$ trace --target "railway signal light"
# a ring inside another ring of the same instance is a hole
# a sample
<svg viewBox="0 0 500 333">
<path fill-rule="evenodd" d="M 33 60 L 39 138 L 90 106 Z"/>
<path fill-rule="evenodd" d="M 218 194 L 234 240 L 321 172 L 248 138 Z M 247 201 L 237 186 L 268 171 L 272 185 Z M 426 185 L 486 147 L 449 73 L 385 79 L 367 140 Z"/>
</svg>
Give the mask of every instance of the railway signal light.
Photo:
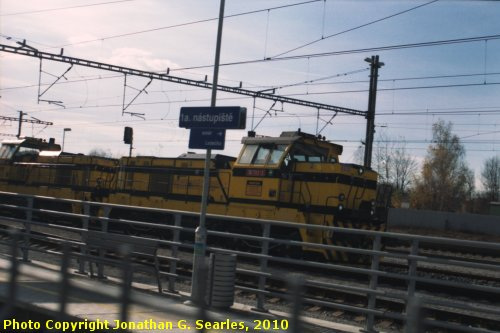
<svg viewBox="0 0 500 333">
<path fill-rule="evenodd" d="M 129 127 L 125 127 L 124 130 L 124 139 L 123 139 L 125 144 L 129 144 L 130 145 L 129 152 L 129 157 L 131 157 L 133 146 L 133 128 Z"/>
<path fill-rule="evenodd" d="M 133 140 L 133 128 L 129 127 L 125 127 L 124 130 L 124 139 L 123 139 L 125 144 L 132 144 Z"/>
</svg>

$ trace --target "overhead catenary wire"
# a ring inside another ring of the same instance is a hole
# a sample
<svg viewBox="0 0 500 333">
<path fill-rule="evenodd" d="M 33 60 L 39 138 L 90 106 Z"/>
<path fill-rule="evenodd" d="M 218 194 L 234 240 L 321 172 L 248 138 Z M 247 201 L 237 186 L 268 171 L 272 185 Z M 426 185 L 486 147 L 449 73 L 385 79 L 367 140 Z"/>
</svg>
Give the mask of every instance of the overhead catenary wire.
<svg viewBox="0 0 500 333">
<path fill-rule="evenodd" d="M 324 30 L 324 14 L 323 17 L 323 28 L 322 37 L 320 38 L 293 48 L 270 57 L 271 59 L 274 58 L 279 57 L 292 52 L 303 48 L 324 40 L 330 38 L 365 27 L 403 14 L 412 11 L 439 1 L 440 0 L 432 0 L 430 2 L 410 8 L 406 10 L 392 14 L 388 16 L 351 28 L 329 35 L 325 37 L 323 34 Z M 325 0 L 325 5 L 327 1 Z"/>
<path fill-rule="evenodd" d="M 366 53 L 404 49 L 413 48 L 448 45 L 466 43 L 477 42 L 487 40 L 495 40 L 500 39 L 500 34 L 493 35 L 490 35 L 453 39 L 414 43 L 400 44 L 367 48 L 354 49 L 346 50 L 317 53 L 304 54 L 292 56 L 247 60 L 222 63 L 219 66 L 228 66 L 252 64 L 265 62 L 286 61 L 311 58 L 335 56 L 362 53 Z M 190 70 L 194 69 L 209 68 L 214 65 L 199 65 L 201 66 L 196 66 L 176 68 L 172 68 L 171 71 Z"/>
<path fill-rule="evenodd" d="M 461 87 L 482 86 L 486 86 L 499 85 L 500 82 L 489 82 L 485 83 L 477 83 L 455 84 L 438 85 L 420 86 L 409 87 L 387 88 L 380 88 L 376 90 L 379 92 L 387 91 L 408 90 L 431 89 L 444 88 L 456 88 Z M 367 92 L 368 90 L 365 89 L 361 90 L 354 90 L 332 91 L 312 92 L 298 93 L 290 94 L 286 94 L 283 96 L 292 97 L 297 96 L 320 95 L 331 94 L 335 94 L 354 93 Z"/>
<path fill-rule="evenodd" d="M 105 36 L 98 38 L 88 40 L 64 44 L 54 48 L 58 48 L 99 41 L 125 37 L 163 30 L 182 27 L 188 26 L 196 24 L 204 23 L 218 20 L 218 17 L 211 18 L 203 19 L 165 26 L 137 31 L 133 32 L 114 35 Z M 311 0 L 303 2 L 279 6 L 272 7 L 232 14 L 226 15 L 225 14 L 224 19 L 232 18 L 247 15 L 274 10 L 282 9 L 292 7 L 318 2 L 323 0 Z"/>
<path fill-rule="evenodd" d="M 303 85 L 333 85 L 346 84 L 367 83 L 367 80 L 341 81 L 319 83 L 317 82 L 336 77 L 344 77 L 349 75 L 366 71 L 366 68 L 349 72 L 336 74 L 311 80 L 282 85 L 268 85 L 254 86 L 255 89 L 281 89 L 291 87 L 295 87 Z M 379 79 L 379 82 L 386 82 L 403 81 L 420 80 L 443 79 L 459 78 L 481 76 L 491 76 L 500 75 L 500 72 L 494 72 L 490 73 L 477 73 L 446 75 L 436 75 L 417 77 L 404 77 L 383 79 Z M 421 89 L 447 88 L 458 87 L 491 85 L 489 83 L 466 83 L 462 84 L 434 85 L 423 86 L 407 87 L 379 88 L 378 91 L 404 90 Z M 56 85 L 60 85 L 99 80 L 121 78 L 124 76 L 118 75 L 101 76 L 74 80 L 68 79 L 67 81 L 57 82 Z M 179 92 L 188 92 L 205 91 L 205 89 L 197 88 L 192 89 L 173 89 L 157 91 L 153 90 L 149 91 L 150 93 Z M 20 89 L 24 89 L 38 87 L 37 83 L 30 85 L 5 87 L 0 87 L 0 91 L 4 91 Z M 338 91 L 324 92 L 321 94 L 330 93 L 354 93 L 365 92 L 368 90 L 351 90 L 347 91 Z M 41 86 L 49 85 L 49 83 L 42 83 Z M 495 85 L 498 83 L 492 82 L 491 84 Z"/>
<path fill-rule="evenodd" d="M 458 108 L 454 109 L 430 109 L 419 111 L 406 110 L 400 111 L 397 110 L 393 111 L 380 112 L 380 110 L 375 114 L 378 116 L 391 116 L 395 115 L 406 116 L 416 116 L 453 115 L 491 115 L 500 114 L 500 107 L 491 107 L 491 109 L 487 109 L 487 107 L 479 107 L 475 108 L 463 109 Z M 210 98 L 201 98 L 199 99 L 184 99 L 165 101 L 141 102 L 134 104 L 137 106 L 145 106 L 166 104 L 185 103 L 207 102 Z M 77 106 L 72 106 L 68 105 L 65 110 L 66 111 L 85 109 L 96 109 L 117 107 L 121 107 L 122 103 L 115 103 L 113 104 L 105 104 L 101 105 L 97 104 L 93 105 Z M 31 113 L 50 112 L 62 111 L 60 108 L 48 108 L 50 109 L 35 110 L 25 110 Z M 278 115 L 277 118 L 284 117 L 311 117 L 311 114 L 297 115 L 295 112 L 294 114 Z M 235 97 L 217 98 L 220 100 L 226 100 L 249 99 L 250 97 L 243 96 L 245 97 Z M 348 114 L 339 114 L 338 117 L 348 117 L 353 116 Z M 331 113 L 321 113 L 320 116 L 327 116 Z"/>
<path fill-rule="evenodd" d="M 104 2 L 89 4 L 76 5 L 64 7 L 52 8 L 48 8 L 37 10 L 26 11 L 20 12 L 6 13 L 0 14 L 0 16 L 11 16 L 22 15 L 39 13 L 55 11 L 74 9 L 78 8 L 91 7 L 106 5 L 126 2 L 137 1 L 135 0 L 115 0 L 117 1 L 112 1 Z"/>
<path fill-rule="evenodd" d="M 74 126 L 85 125 L 85 127 L 99 126 L 109 124 L 109 125 L 124 124 L 133 124 L 133 123 L 145 125 L 156 124 L 160 121 L 164 123 L 179 121 L 177 117 L 172 118 L 157 118 L 145 120 L 127 119 L 107 121 L 91 122 L 79 122 L 65 123 L 64 126 Z M 399 138 L 395 139 L 377 139 L 378 142 L 391 142 L 398 143 L 402 142 L 409 143 L 423 143 L 432 142 L 432 139 L 403 139 Z M 500 142 L 500 139 L 482 139 L 480 140 L 462 140 L 466 143 L 477 144 L 492 142 Z M 459 137 L 463 139 L 476 136 L 500 133 L 500 130 L 491 130 L 487 132 L 481 132 L 470 135 Z M 296 117 L 300 118 L 305 117 L 310 118 L 310 115 L 292 115 L 289 114 L 285 115 L 276 115 L 277 118 L 292 118 Z M 349 139 L 336 139 L 330 141 L 343 142 L 356 142 L 359 140 Z M 455 129 L 453 133 L 474 132 L 476 131 L 464 131 Z M 351 123 L 348 125 L 357 125 L 361 126 L 363 124 L 355 123 Z M 265 112 L 270 110 L 261 109 Z"/>
<path fill-rule="evenodd" d="M 337 84 L 348 83 L 346 82 L 337 82 L 339 83 L 321 81 L 318 81 L 314 82 L 310 82 L 306 84 L 313 86 L 311 85 L 316 84 L 321 85 L 326 84 Z M 171 101 L 167 101 L 167 102 L 170 106 L 171 103 L 177 103 L 177 100 L 176 102 L 178 96 L 173 95 L 173 98 L 171 98 Z M 411 78 L 407 77 L 409 78 L 397 78 L 397 80 L 403 80 L 420 79 L 425 79 L 424 77 L 420 78 Z M 194 95 L 186 94 L 187 100 L 189 102 L 192 96 L 193 98 L 194 96 Z M 310 117 L 310 115 L 300 115 L 300 118 L 303 118 Z M 158 98 L 153 98 L 155 97 L 160 97 L 156 95 L 154 96 L 152 96 L 151 101 L 153 101 Z M 398 112 L 399 106 L 401 105 L 396 105 L 395 110 L 396 108 L 396 112 Z M 389 79 L 380 79 L 379 82 L 382 82 L 387 80 Z M 298 86 L 300 86 L 300 83 L 291 83 Z M 418 120 L 422 120 L 422 117 L 418 117 L 417 115 Z M 384 117 L 383 120 L 389 119 L 389 117 Z M 493 69 L 494 67 L 495 66 L 490 66 L 489 69 Z M 420 86 L 426 86 L 428 85 L 424 84 L 428 82 L 426 82 Z M 495 46 L 496 42 L 495 44 L 491 43 L 489 43 L 493 46 Z M 426 113 L 429 115 L 433 115 L 433 113 Z M 256 87 L 256 89 L 260 89 L 262 87 Z M 484 40 L 485 45 L 487 41 L 488 40 Z M 475 110 L 475 112 L 479 111 L 483 111 L 481 110 Z M 358 81 L 361 82 L 366 82 L 366 80 L 362 81 Z M 431 104 L 434 104 L 432 103 L 431 103 L 430 106 L 436 106 Z M 403 40 L 403 42 L 406 42 L 408 40 Z M 449 81 L 443 81 L 443 82 L 447 83 Z M 398 84 L 396 84 L 396 88 L 398 88 Z M 99 112 L 99 109 L 97 109 L 96 112 Z M 478 70 L 481 71 L 482 67 Z M 182 100 L 183 103 L 186 100 Z M 233 98 L 236 99 L 241 99 L 239 98 Z M 377 111 L 377 116 L 379 115 Z M 293 117 L 296 117 L 295 114 Z M 402 118 L 405 119 L 406 119 L 406 117 Z M 290 82 L 294 82 L 296 81 L 292 81 Z M 393 114 L 395 113 L 391 113 L 391 115 Z M 444 75 L 443 78 L 445 78 Z M 482 43 L 481 46 L 482 48 Z M 494 81 L 496 80 L 491 80 Z M 419 84 L 414 84 L 417 85 Z M 330 89 L 333 90 L 335 89 Z M 172 117 L 171 115 L 170 118 Z M 398 117 L 393 117 L 396 118 Z M 299 81 L 298 79 L 297 81 Z M 332 81 L 334 81 L 333 79 Z M 389 86 L 388 84 L 387 86 Z M 430 89 L 429 87 L 428 89 Z M 436 89 L 438 89 L 437 87 Z M 193 90 L 195 90 L 194 88 Z M 198 90 L 197 88 L 196 90 Z M 88 108 L 87 110 L 89 110 Z M 492 114 L 494 114 L 493 112 Z M 289 116 L 291 117 L 293 116 Z M 274 19 L 274 16 L 273 17 Z M 273 41 L 274 43 L 274 40 Z M 258 57 L 258 54 L 257 55 Z"/>
</svg>

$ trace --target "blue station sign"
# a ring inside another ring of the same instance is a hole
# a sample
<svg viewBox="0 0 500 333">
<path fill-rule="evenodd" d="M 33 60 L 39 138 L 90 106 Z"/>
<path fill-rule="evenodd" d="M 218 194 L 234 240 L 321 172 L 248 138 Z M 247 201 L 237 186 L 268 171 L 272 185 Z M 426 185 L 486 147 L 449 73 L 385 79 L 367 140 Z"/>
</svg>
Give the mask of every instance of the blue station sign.
<svg viewBox="0 0 500 333">
<path fill-rule="evenodd" d="M 194 149 L 210 149 L 223 150 L 225 143 L 225 129 L 206 129 L 194 128 L 190 130 L 189 148 Z"/>
<path fill-rule="evenodd" d="M 220 106 L 216 107 L 180 107 L 179 127 L 186 128 L 205 128 L 228 129 L 245 129 L 246 125 L 246 108 L 235 106 Z"/>
</svg>

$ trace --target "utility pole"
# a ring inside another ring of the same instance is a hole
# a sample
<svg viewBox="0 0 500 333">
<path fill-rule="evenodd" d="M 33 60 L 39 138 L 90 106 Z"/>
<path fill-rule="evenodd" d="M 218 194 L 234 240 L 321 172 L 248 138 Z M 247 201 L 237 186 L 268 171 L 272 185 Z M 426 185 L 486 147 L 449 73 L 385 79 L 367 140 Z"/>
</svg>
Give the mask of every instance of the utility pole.
<svg viewBox="0 0 500 333">
<path fill-rule="evenodd" d="M 63 130 L 63 134 L 62 145 L 61 152 L 64 152 L 65 136 L 66 134 L 64 133 L 71 131 L 71 128 L 64 128 Z"/>
<path fill-rule="evenodd" d="M 22 123 L 28 123 L 46 125 L 46 126 L 53 125 L 53 123 L 51 122 L 42 121 L 37 119 L 24 119 L 23 116 L 28 114 L 21 111 L 17 111 L 19 112 L 19 118 L 13 117 L 0 116 L 0 120 L 13 121 L 19 122 L 18 123 L 18 132 L 16 136 L 19 139 L 21 135 Z"/>
<path fill-rule="evenodd" d="M 372 155 L 373 143 L 375 128 L 375 122 L 374 124 L 375 114 L 376 99 L 377 89 L 378 73 L 378 69 L 384 65 L 384 63 L 379 61 L 379 56 L 377 55 L 365 59 L 366 62 L 370 63 L 370 83 L 368 105 L 368 109 L 365 118 L 367 119 L 366 130 L 365 148 L 364 157 L 364 168 L 371 168 Z"/>
<path fill-rule="evenodd" d="M 206 257 L 205 259 L 207 234 L 206 225 L 206 215 L 209 191 L 210 183 L 210 175 L 211 149 L 207 149 L 206 154 L 204 168 L 204 177 L 202 193 L 202 198 L 200 216 L 200 223 L 195 232 L 195 239 L 193 259 L 192 284 L 191 289 L 191 301 L 199 306 L 203 305 L 204 299 L 204 290 L 203 286 L 207 278 L 203 273 L 206 266 Z M 218 25 L 216 48 L 211 100 L 211 107 L 216 107 L 216 100 L 220 54 L 224 12 L 225 0 L 221 0 Z"/>
</svg>

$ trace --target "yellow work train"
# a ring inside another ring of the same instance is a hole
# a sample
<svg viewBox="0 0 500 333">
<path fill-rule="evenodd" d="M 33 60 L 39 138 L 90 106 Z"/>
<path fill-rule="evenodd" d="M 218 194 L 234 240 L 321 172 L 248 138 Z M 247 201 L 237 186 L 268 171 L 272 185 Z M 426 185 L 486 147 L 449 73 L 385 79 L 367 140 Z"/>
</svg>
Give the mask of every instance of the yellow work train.
<svg viewBox="0 0 500 333">
<path fill-rule="evenodd" d="M 377 192 L 377 173 L 359 165 L 339 163 L 343 147 L 299 130 L 295 132 L 284 132 L 278 137 L 250 136 L 242 139 L 243 147 L 238 158 L 221 155 L 211 155 L 210 184 L 207 213 L 285 221 L 299 223 L 381 230 L 385 228 L 387 196 Z M 47 143 L 37 139 L 27 139 L 4 141 L 0 150 L 0 187 L 2 191 L 114 203 L 118 204 L 171 209 L 186 211 L 200 211 L 203 178 L 204 155 L 188 153 L 175 158 L 163 158 L 144 156 L 115 159 L 60 153 L 60 147 L 53 142 Z M 332 235 L 324 232 L 301 229 L 300 233 L 289 237 L 311 243 L 339 244 Z M 113 210 L 110 217 L 121 217 L 120 210 Z M 329 256 L 336 255 L 331 253 L 322 253 Z"/>
</svg>

